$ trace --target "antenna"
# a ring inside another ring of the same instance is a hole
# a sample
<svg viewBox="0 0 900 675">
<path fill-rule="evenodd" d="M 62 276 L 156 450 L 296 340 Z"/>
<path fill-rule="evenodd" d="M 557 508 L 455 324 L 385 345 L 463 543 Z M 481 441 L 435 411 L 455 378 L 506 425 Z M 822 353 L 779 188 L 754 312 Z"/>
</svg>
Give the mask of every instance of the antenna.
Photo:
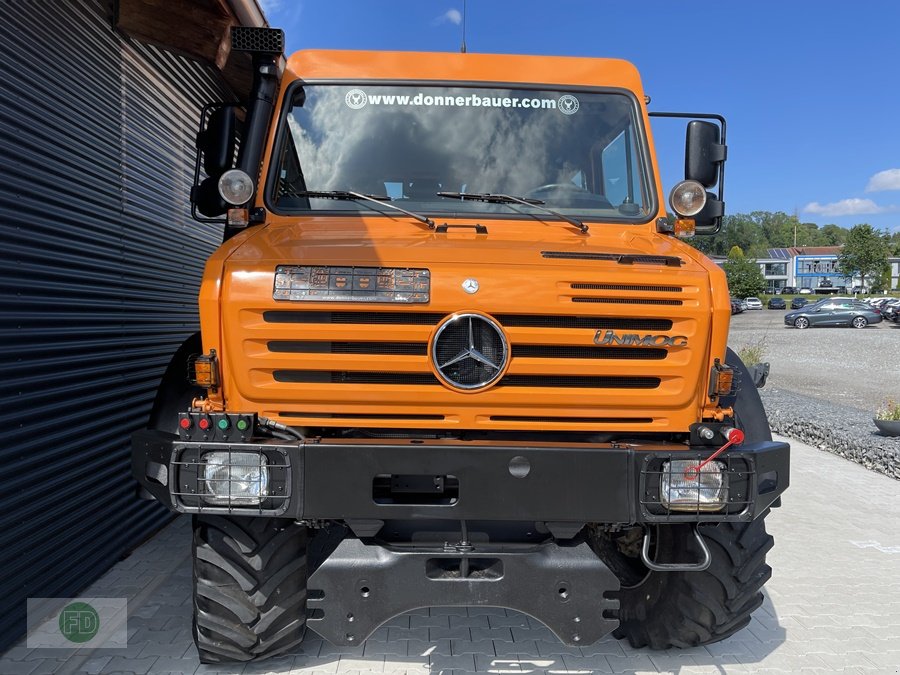
<svg viewBox="0 0 900 675">
<path fill-rule="evenodd" d="M 462 40 L 460 50 L 461 53 L 466 53 L 467 49 L 466 48 L 465 33 L 466 35 L 466 0 L 463 0 L 463 7 L 462 30 Z"/>
</svg>

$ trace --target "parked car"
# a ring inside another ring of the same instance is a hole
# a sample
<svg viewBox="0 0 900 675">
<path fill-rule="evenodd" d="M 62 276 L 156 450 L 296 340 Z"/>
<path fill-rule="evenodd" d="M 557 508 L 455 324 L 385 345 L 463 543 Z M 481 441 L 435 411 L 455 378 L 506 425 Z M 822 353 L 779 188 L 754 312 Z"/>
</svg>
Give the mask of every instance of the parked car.
<svg viewBox="0 0 900 675">
<path fill-rule="evenodd" d="M 786 309 L 786 303 L 784 299 L 779 297 L 774 297 L 768 300 L 767 305 L 768 309 L 775 309 L 782 310 Z"/>
<path fill-rule="evenodd" d="M 812 294 L 812 292 L 813 292 L 811 288 L 802 288 L 797 292 L 800 294 Z"/>
<path fill-rule="evenodd" d="M 749 297 L 745 299 L 747 306 L 748 310 L 763 310 L 763 305 L 761 301 L 758 297 Z"/>
<path fill-rule="evenodd" d="M 797 292 L 797 288 L 792 286 L 785 286 L 779 290 L 780 294 L 794 294 Z"/>
<path fill-rule="evenodd" d="M 742 313 L 744 310 L 741 301 L 736 298 L 731 298 L 731 311 L 732 315 Z"/>
<path fill-rule="evenodd" d="M 794 297 L 791 302 L 791 309 L 800 309 L 810 303 L 806 298 L 800 297 Z"/>
<path fill-rule="evenodd" d="M 868 325 L 881 322 L 883 318 L 880 313 L 864 303 L 855 301 L 837 301 L 833 299 L 825 299 L 797 310 L 789 312 L 784 317 L 785 324 L 796 328 L 803 329 L 813 326 L 851 326 L 855 328 L 864 328 Z"/>
<path fill-rule="evenodd" d="M 900 300 L 893 300 L 887 303 L 886 303 L 879 308 L 884 318 L 896 323 L 900 323 Z"/>
</svg>

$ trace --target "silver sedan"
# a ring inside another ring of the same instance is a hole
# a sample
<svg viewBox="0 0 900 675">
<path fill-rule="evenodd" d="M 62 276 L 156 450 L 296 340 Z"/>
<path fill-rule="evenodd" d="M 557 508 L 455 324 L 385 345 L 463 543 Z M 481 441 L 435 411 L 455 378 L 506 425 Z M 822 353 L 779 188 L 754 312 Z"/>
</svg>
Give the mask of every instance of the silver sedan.
<svg viewBox="0 0 900 675">
<path fill-rule="evenodd" d="M 883 318 L 880 312 L 865 303 L 849 300 L 824 299 L 816 303 L 805 306 L 801 309 L 789 312 L 784 317 L 785 324 L 796 328 L 803 329 L 813 326 L 851 326 L 855 328 L 864 328 L 868 325 L 881 322 Z"/>
</svg>

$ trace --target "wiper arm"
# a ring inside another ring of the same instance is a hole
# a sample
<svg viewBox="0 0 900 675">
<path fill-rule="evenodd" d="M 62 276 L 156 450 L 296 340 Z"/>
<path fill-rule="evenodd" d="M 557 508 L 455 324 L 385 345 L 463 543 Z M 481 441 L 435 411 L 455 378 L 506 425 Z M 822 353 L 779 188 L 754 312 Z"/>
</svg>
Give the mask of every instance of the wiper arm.
<svg viewBox="0 0 900 675">
<path fill-rule="evenodd" d="M 379 205 L 402 213 L 426 225 L 431 229 L 435 229 L 435 223 L 432 219 L 386 202 L 390 202 L 392 198 L 386 195 L 371 195 L 350 191 L 305 191 L 290 191 L 290 195 L 299 197 L 333 199 L 337 200 L 356 201 L 365 201 L 372 202 Z"/>
<path fill-rule="evenodd" d="M 589 230 L 588 226 L 583 222 L 555 211 L 544 206 L 545 202 L 539 199 L 518 197 L 505 194 L 481 193 L 453 192 L 438 192 L 437 195 L 442 197 L 473 201 L 481 201 L 490 203 L 507 204 L 517 203 L 528 206 L 532 206 L 547 213 L 551 214 L 577 227 L 581 233 L 586 234 Z"/>
</svg>

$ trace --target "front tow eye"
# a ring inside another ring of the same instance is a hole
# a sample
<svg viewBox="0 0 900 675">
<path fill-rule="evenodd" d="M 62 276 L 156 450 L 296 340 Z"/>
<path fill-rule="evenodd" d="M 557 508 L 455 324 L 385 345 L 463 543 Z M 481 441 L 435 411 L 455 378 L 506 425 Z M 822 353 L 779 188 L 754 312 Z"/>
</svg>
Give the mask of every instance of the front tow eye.
<svg viewBox="0 0 900 675">
<path fill-rule="evenodd" d="M 704 571 L 711 565 L 711 555 L 708 547 L 695 525 L 692 531 L 697 542 L 702 552 L 702 559 L 697 563 L 659 563 L 651 560 L 649 555 L 650 543 L 650 535 L 649 531 L 645 533 L 641 553 L 641 557 L 642 561 L 647 568 L 653 571 L 669 572 L 670 571 Z"/>
<path fill-rule="evenodd" d="M 745 439 L 745 435 L 742 430 L 732 427 L 722 427 L 721 432 L 722 436 L 726 439 L 726 443 L 704 460 L 698 463 L 697 466 L 689 467 L 685 472 L 686 476 L 689 475 L 695 479 L 699 477 L 700 472 L 703 468 L 733 445 L 741 445 Z"/>
</svg>

